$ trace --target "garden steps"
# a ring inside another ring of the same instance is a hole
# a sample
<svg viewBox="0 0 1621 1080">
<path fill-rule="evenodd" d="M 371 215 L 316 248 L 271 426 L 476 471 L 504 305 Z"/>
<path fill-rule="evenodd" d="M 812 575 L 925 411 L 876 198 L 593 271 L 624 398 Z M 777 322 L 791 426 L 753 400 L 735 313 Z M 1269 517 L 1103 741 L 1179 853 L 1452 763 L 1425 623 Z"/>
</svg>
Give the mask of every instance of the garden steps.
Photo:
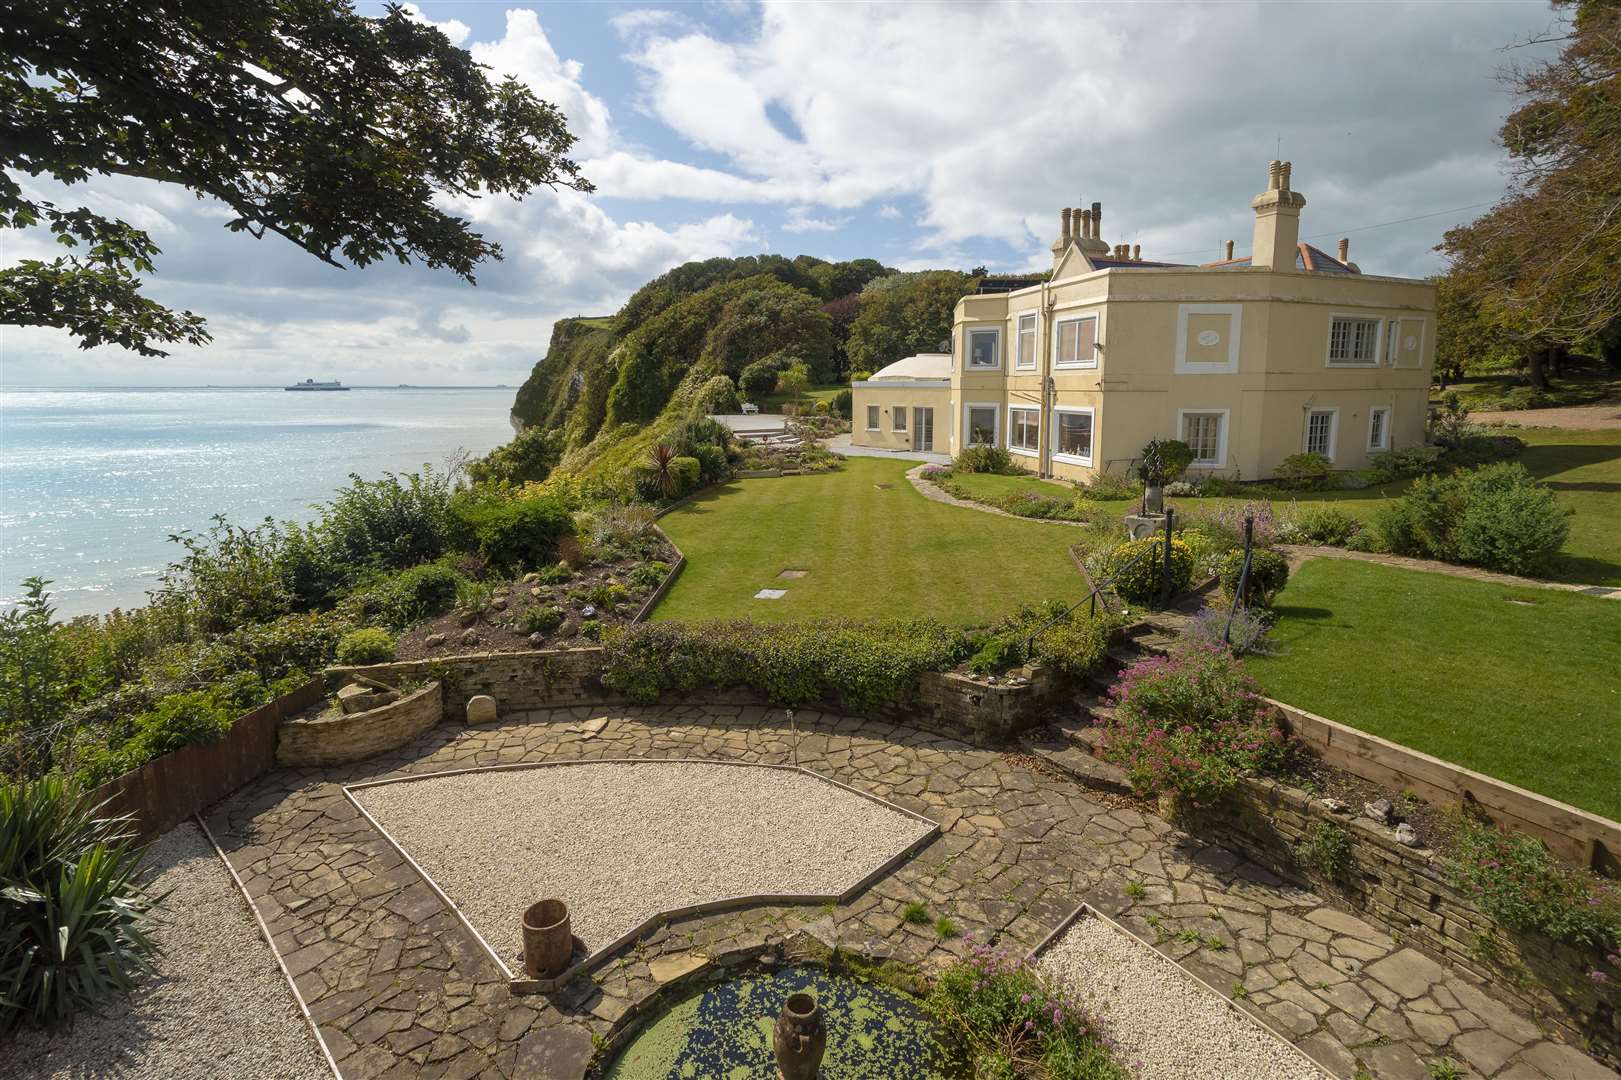
<svg viewBox="0 0 1621 1080">
<path fill-rule="evenodd" d="M 1129 793 L 1130 787 L 1124 770 L 1094 756 L 1087 750 L 1063 737 L 1055 739 L 1049 737 L 1039 740 L 1027 738 L 1020 743 L 1024 751 L 1040 759 L 1081 785 L 1091 788 L 1119 793 Z"/>
</svg>

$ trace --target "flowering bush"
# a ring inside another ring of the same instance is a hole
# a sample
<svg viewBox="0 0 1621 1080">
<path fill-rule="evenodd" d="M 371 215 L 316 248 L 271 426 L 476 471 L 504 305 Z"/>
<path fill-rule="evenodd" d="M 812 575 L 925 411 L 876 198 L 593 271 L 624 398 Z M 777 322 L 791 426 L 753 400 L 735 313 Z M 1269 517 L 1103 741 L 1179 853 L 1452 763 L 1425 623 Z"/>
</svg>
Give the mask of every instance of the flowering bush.
<svg viewBox="0 0 1621 1080">
<path fill-rule="evenodd" d="M 1217 645 L 1184 644 L 1170 656 L 1145 659 L 1128 668 L 1109 692 L 1115 712 L 1106 725 L 1106 756 L 1125 767 L 1138 794 L 1168 793 L 1200 801 L 1215 797 L 1230 789 L 1242 775 L 1276 773 L 1288 765 L 1294 747 L 1239 660 Z"/>
<path fill-rule="evenodd" d="M 1133 601 L 1149 601 L 1161 596 L 1165 575 L 1164 540 L 1161 535 L 1119 544 L 1105 559 L 1103 569 L 1105 575 L 1113 580 L 1115 590 L 1125 599 Z M 1170 592 L 1174 595 L 1185 591 L 1191 583 L 1194 566 L 1194 553 L 1184 541 L 1175 538 L 1171 540 Z"/>
<path fill-rule="evenodd" d="M 1469 819 L 1459 832 L 1455 873 L 1461 886 L 1472 891 L 1488 914 L 1508 928 L 1533 931 L 1574 945 L 1598 948 L 1621 948 L 1621 890 L 1595 875 L 1557 860 L 1543 843 L 1533 838 L 1506 834 Z"/>
<path fill-rule="evenodd" d="M 1182 640 L 1198 645 L 1212 646 L 1227 649 L 1240 656 L 1251 653 L 1270 655 L 1274 650 L 1272 644 L 1266 640 L 1271 629 L 1270 614 L 1250 608 L 1241 608 L 1235 612 L 1226 606 L 1205 606 L 1191 619 L 1182 632 Z"/>
<path fill-rule="evenodd" d="M 1131 1074 L 1114 1059 L 1112 1042 L 1102 1034 L 1096 1020 L 1075 997 L 1066 990 L 1045 986 L 1034 970 L 1017 956 L 976 944 L 968 957 L 942 972 L 926 1004 L 942 1030 L 943 1042 L 971 1076 L 1007 1080 L 1041 1077 L 1045 1080 L 1125 1080 Z"/>
<path fill-rule="evenodd" d="M 1231 536 L 1233 545 L 1241 544 L 1245 517 L 1251 515 L 1255 518 L 1254 539 L 1257 546 L 1270 546 L 1277 541 L 1277 518 L 1270 500 L 1250 501 L 1241 506 L 1229 504 L 1208 508 L 1202 506 L 1195 511 L 1179 517 L 1185 529 L 1220 530 Z"/>
</svg>

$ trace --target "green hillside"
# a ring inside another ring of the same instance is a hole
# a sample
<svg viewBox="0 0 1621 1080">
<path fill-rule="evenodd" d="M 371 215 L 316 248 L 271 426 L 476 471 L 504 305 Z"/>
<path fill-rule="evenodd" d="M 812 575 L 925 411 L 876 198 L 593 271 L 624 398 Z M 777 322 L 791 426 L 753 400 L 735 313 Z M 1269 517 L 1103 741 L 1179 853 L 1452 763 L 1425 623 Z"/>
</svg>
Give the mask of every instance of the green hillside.
<svg viewBox="0 0 1621 1080">
<path fill-rule="evenodd" d="M 498 474 L 517 481 L 545 479 L 551 472 L 606 481 L 644 458 L 651 447 L 692 416 L 712 411 L 737 395 L 747 400 L 770 394 L 778 373 L 795 363 L 804 364 L 814 384 L 847 383 L 852 372 L 871 371 L 911 353 L 935 349 L 948 336 L 955 301 L 975 288 L 975 278 L 955 271 L 898 272 L 870 259 L 831 263 L 808 256 L 762 255 L 684 263 L 638 289 L 615 316 L 559 319 L 547 351 L 518 392 L 512 411 L 527 430 L 490 459 Z"/>
</svg>

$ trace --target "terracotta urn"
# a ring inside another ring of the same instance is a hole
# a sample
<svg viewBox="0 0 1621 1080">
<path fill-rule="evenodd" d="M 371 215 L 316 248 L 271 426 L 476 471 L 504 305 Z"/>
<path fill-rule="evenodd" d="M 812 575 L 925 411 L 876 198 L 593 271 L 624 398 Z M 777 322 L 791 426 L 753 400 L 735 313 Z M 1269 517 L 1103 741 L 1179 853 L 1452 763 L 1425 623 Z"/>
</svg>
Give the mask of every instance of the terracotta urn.
<svg viewBox="0 0 1621 1080">
<path fill-rule="evenodd" d="M 774 1027 L 774 1049 L 782 1080 L 815 1080 L 826 1048 L 826 1031 L 823 1017 L 814 996 L 805 992 L 797 992 L 788 997 Z"/>
<path fill-rule="evenodd" d="M 549 898 L 531 905 L 523 914 L 523 940 L 525 967 L 529 978 L 554 978 L 567 968 L 574 951 L 570 917 L 566 904 L 558 898 Z"/>
</svg>

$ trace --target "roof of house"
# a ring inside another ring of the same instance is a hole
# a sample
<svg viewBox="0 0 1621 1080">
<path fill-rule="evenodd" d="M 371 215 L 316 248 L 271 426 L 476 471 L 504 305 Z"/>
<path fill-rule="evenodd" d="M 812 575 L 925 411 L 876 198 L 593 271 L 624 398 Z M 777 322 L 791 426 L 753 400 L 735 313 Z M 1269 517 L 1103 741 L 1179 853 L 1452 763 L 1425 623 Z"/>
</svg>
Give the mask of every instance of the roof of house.
<svg viewBox="0 0 1621 1080">
<path fill-rule="evenodd" d="M 950 380 L 952 368 L 952 353 L 920 353 L 895 361 L 869 377 L 869 381 L 912 379 L 933 379 Z"/>
<path fill-rule="evenodd" d="M 1344 263 L 1313 245 L 1301 241 L 1297 246 L 1296 269 L 1306 272 L 1337 274 L 1359 274 L 1361 270 L 1353 263 Z M 1252 256 L 1244 256 L 1238 258 L 1201 264 L 1201 268 L 1216 269 L 1242 269 L 1251 266 Z"/>
<path fill-rule="evenodd" d="M 1176 268 L 1189 266 L 1189 264 L 1182 264 L 1141 260 L 1121 260 L 1088 256 L 1088 261 L 1094 269 L 1131 268 Z"/>
</svg>

